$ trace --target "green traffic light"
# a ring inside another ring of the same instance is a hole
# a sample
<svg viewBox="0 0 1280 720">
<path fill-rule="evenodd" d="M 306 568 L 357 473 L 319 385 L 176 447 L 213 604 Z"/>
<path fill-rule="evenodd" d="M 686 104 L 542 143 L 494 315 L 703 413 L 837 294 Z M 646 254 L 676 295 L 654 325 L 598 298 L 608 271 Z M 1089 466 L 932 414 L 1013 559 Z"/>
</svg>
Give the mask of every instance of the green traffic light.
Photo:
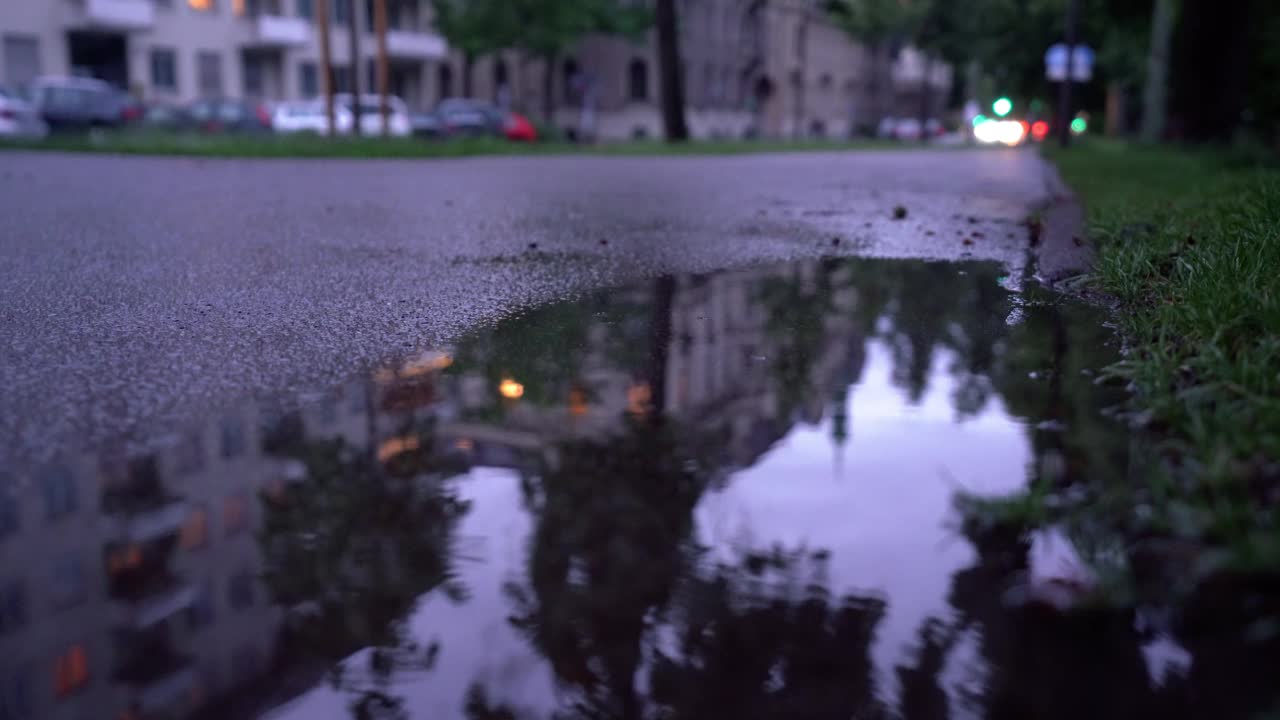
<svg viewBox="0 0 1280 720">
<path fill-rule="evenodd" d="M 1073 133 L 1078 134 L 1084 133 L 1087 129 L 1088 123 L 1084 118 L 1078 117 L 1071 121 L 1070 127 Z"/>
<path fill-rule="evenodd" d="M 977 114 L 972 120 L 972 126 L 976 127 L 982 124 L 988 120 L 983 114 Z"/>
<path fill-rule="evenodd" d="M 993 102 L 992 108 L 996 115 L 1003 117 L 1007 115 L 1012 111 L 1013 105 L 1012 101 L 1006 97 L 1001 97 Z"/>
</svg>

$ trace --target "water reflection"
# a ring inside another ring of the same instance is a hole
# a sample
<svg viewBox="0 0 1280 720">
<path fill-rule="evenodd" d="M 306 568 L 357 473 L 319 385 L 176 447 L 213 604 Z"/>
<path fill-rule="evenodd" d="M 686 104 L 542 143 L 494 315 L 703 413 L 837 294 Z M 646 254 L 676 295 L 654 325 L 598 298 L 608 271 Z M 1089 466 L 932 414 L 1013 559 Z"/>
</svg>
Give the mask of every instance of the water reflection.
<svg viewBox="0 0 1280 720">
<path fill-rule="evenodd" d="M 675 277 L 536 309 L 317 397 L 245 405 L 157 440 L 152 454 L 126 457 L 109 449 L 0 478 L 0 718 L 437 718 L 640 718 L 1193 716 L 1213 706 L 1228 718 L 1267 708 L 1270 644 L 1245 646 L 1235 626 L 1191 622 L 1221 615 L 1221 605 L 1175 619 L 1135 604 L 1064 611 L 1053 599 L 1080 595 L 1063 572 L 1036 570 L 1037 540 L 1016 528 L 956 518 L 954 496 L 1084 486 L 1100 496 L 1126 478 L 1132 442 L 1103 412 L 1119 398 L 1089 374 L 1113 360 L 1107 333 L 1093 316 L 989 265 L 829 260 Z M 1105 556 L 1106 538 L 1064 526 L 1087 559 Z"/>
</svg>

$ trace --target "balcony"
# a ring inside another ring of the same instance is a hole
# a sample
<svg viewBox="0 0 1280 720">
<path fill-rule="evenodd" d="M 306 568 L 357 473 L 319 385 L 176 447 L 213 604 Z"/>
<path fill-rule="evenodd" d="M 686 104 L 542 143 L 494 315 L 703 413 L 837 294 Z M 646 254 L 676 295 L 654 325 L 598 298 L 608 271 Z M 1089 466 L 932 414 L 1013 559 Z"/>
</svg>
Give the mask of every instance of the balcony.
<svg viewBox="0 0 1280 720">
<path fill-rule="evenodd" d="M 117 30 L 143 30 L 152 28 L 154 24 L 154 5 L 152 0 L 85 0 L 85 19 L 91 26 Z"/>
<path fill-rule="evenodd" d="M 129 591 L 116 594 L 115 620 L 118 626 L 137 629 L 150 627 L 192 606 L 196 598 L 195 589 L 190 585 L 175 578 L 169 577 L 150 582 L 142 586 L 128 589 Z"/>
<path fill-rule="evenodd" d="M 430 32 L 411 30 L 393 29 L 387 31 L 387 52 L 389 57 L 393 59 L 410 60 L 428 60 L 445 58 L 448 49 L 443 37 Z"/>
<path fill-rule="evenodd" d="M 148 507 L 137 507 L 126 511 L 106 515 L 104 519 L 105 533 L 108 539 L 124 544 L 137 543 L 144 543 L 178 533 L 185 522 L 188 512 L 187 502 L 177 499 L 163 499 Z"/>
<path fill-rule="evenodd" d="M 252 47 L 271 48 L 281 48 L 305 44 L 311 36 L 311 24 L 303 18 L 264 14 L 251 19 L 252 27 L 249 39 L 245 44 Z"/>
</svg>

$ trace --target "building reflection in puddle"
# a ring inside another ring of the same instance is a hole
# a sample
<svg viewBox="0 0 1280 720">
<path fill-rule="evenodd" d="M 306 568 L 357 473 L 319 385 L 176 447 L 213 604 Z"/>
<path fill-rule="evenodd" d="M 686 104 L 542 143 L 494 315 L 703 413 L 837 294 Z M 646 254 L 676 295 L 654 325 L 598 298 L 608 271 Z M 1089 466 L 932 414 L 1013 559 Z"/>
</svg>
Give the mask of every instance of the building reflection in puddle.
<svg viewBox="0 0 1280 720">
<path fill-rule="evenodd" d="M 1115 399 L 1083 373 L 1112 361 L 1105 331 L 1088 314 L 1050 299 L 1009 293 L 996 265 L 830 260 L 678 277 L 539 308 L 305 402 L 246 405 L 176 433 L 148 456 L 87 455 L 10 477 L 0 498 L 0 717 L 78 718 L 603 717 L 938 717 L 947 715 L 1067 717 L 1169 710 L 1172 690 L 1146 672 L 1131 617 L 1103 610 L 1085 620 L 1007 607 L 1003 594 L 1028 561 L 1022 539 L 985 537 L 956 521 L 956 491 L 998 495 L 1040 480 L 1122 481 L 1128 440 L 1101 412 Z M 1103 693 L 1053 706 L 1083 683 L 1103 683 Z"/>
</svg>

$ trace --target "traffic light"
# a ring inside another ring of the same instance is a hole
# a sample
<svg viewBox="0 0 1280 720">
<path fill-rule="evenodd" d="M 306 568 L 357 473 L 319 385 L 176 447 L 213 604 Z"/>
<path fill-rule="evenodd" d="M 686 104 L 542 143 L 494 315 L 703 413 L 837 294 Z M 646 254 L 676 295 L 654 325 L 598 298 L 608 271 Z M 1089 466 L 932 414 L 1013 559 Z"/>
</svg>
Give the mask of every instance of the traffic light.
<svg viewBox="0 0 1280 720">
<path fill-rule="evenodd" d="M 1088 125 L 1087 121 L 1082 117 L 1076 117 L 1071 121 L 1070 126 L 1071 131 L 1076 134 L 1083 134 L 1087 129 Z"/>
<path fill-rule="evenodd" d="M 1012 101 L 1007 97 L 1001 97 L 993 102 L 992 109 L 997 116 L 1002 117 L 1006 116 L 1012 111 L 1013 105 Z"/>
</svg>

